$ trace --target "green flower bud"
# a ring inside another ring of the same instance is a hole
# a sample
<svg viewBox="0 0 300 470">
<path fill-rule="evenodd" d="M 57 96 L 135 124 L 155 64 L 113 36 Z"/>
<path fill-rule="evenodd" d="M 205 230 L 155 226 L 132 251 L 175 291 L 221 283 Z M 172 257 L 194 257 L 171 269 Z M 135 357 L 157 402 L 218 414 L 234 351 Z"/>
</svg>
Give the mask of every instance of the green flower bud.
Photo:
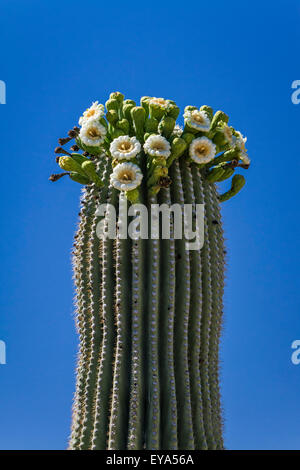
<svg viewBox="0 0 300 470">
<path fill-rule="evenodd" d="M 206 176 L 206 180 L 210 182 L 215 182 L 220 180 L 218 179 L 222 177 L 224 173 L 224 169 L 221 167 L 216 167 L 218 168 L 214 168 L 211 170 L 209 172 Z"/>
<path fill-rule="evenodd" d="M 234 175 L 236 176 L 233 176 L 230 190 L 229 190 L 218 197 L 220 202 L 223 202 L 230 199 L 230 198 L 234 196 L 242 189 L 245 184 L 245 179 L 242 175 L 238 174 Z"/>
<path fill-rule="evenodd" d="M 171 154 L 168 159 L 167 162 L 167 167 L 169 168 L 175 159 L 180 158 L 178 157 L 182 156 L 188 145 L 186 141 L 182 138 L 181 137 L 177 137 L 172 141 L 171 146 Z"/>
<path fill-rule="evenodd" d="M 98 175 L 94 164 L 92 161 L 87 161 L 82 164 L 82 168 L 85 173 L 89 178 L 92 181 L 99 187 L 100 187 L 103 185 L 102 181 Z"/>
<path fill-rule="evenodd" d="M 181 137 L 183 139 L 186 141 L 187 145 L 190 145 L 192 141 L 195 137 L 196 136 L 192 133 L 186 132 L 184 132 Z"/>
<path fill-rule="evenodd" d="M 132 108 L 131 113 L 133 124 L 137 139 L 141 142 L 143 142 L 144 136 L 144 126 L 146 118 L 146 113 L 144 108 L 140 106 L 135 106 L 137 107 Z"/>
<path fill-rule="evenodd" d="M 150 177 L 148 178 L 147 182 L 147 186 L 150 187 L 156 184 L 161 177 L 165 177 L 168 176 L 168 170 L 166 167 L 162 166 L 155 166 Z"/>
<path fill-rule="evenodd" d="M 130 126 L 128 120 L 124 118 L 116 123 L 117 130 L 118 129 L 122 129 L 120 130 L 124 131 L 125 135 L 128 135 L 129 133 Z"/>
<path fill-rule="evenodd" d="M 110 100 L 112 100 L 112 99 L 117 101 L 120 105 L 122 104 L 124 99 L 124 95 L 122 93 L 118 92 L 114 92 L 110 94 Z"/>
<path fill-rule="evenodd" d="M 223 131 L 219 128 L 216 128 L 216 132 L 212 139 L 215 144 L 220 148 L 221 148 L 227 145 L 228 143 L 225 136 Z"/>
<path fill-rule="evenodd" d="M 118 100 L 116 99 L 109 99 L 105 104 L 107 110 L 109 111 L 113 110 L 118 112 L 118 111 L 120 104 Z"/>
<path fill-rule="evenodd" d="M 89 161 L 89 159 L 83 155 L 78 153 L 72 153 L 71 156 L 73 160 L 74 160 L 81 165 L 83 162 L 88 161 Z"/>
<path fill-rule="evenodd" d="M 80 174 L 76 172 L 71 172 L 70 171 L 69 176 L 72 180 L 81 184 L 85 185 L 90 183 L 90 181 L 87 177 Z"/>
<path fill-rule="evenodd" d="M 234 148 L 226 151 L 221 155 L 219 157 L 215 158 L 209 163 L 207 165 L 208 168 L 218 165 L 221 163 L 225 163 L 239 158 L 239 149 Z"/>
<path fill-rule="evenodd" d="M 131 111 L 135 106 L 135 104 L 131 103 L 126 103 L 126 105 L 124 101 L 123 108 L 123 114 L 126 119 L 131 123 L 132 123 L 132 120 Z M 128 99 L 127 101 L 129 101 Z"/>
<path fill-rule="evenodd" d="M 211 130 L 215 129 L 220 122 L 228 123 L 229 119 L 228 115 L 221 111 L 217 111 L 214 115 L 211 122 Z"/>
<path fill-rule="evenodd" d="M 118 112 L 116 110 L 112 109 L 113 110 L 109 110 L 106 114 L 106 118 L 108 122 L 114 126 L 118 120 L 119 119 Z"/>
<path fill-rule="evenodd" d="M 152 98 L 148 96 L 143 96 L 140 100 L 140 105 L 144 108 L 146 112 L 146 116 L 150 115 L 149 114 L 149 100 Z"/>
<path fill-rule="evenodd" d="M 133 204 L 139 203 L 140 201 L 140 193 L 139 188 L 136 188 L 130 191 L 126 191 L 125 193 L 127 200 L 128 200 Z"/>
<path fill-rule="evenodd" d="M 130 104 L 134 106 L 136 106 L 136 105 L 135 101 L 130 99 L 125 99 L 127 100 L 124 100 L 123 104 L 126 105 L 126 104 Z"/>
<path fill-rule="evenodd" d="M 234 171 L 234 168 L 230 167 L 223 167 L 224 171 L 222 176 L 216 181 L 220 182 L 225 180 L 229 178 L 233 175 Z"/>
<path fill-rule="evenodd" d="M 147 133 L 151 134 L 152 133 L 156 134 L 158 130 L 158 123 L 157 119 L 153 118 L 148 118 L 146 121 L 145 125 L 145 129 Z M 145 139 L 146 141 L 146 138 Z"/>
<path fill-rule="evenodd" d="M 168 109 L 167 113 L 167 117 L 168 116 L 172 118 L 176 121 L 180 113 L 180 108 L 174 104 L 171 104 Z"/>
<path fill-rule="evenodd" d="M 74 171 L 79 173 L 85 176 L 85 174 L 80 164 L 71 157 L 67 156 L 62 156 L 64 157 L 60 157 L 58 161 L 60 168 L 61 168 L 66 171 Z"/>
<path fill-rule="evenodd" d="M 126 134 L 122 129 L 116 128 L 114 129 L 112 129 L 110 133 L 112 139 L 114 139 L 123 135 L 127 135 Z"/>
<path fill-rule="evenodd" d="M 168 138 L 170 137 L 174 129 L 175 125 L 176 122 L 174 118 L 167 116 L 166 116 L 162 118 L 159 124 L 158 129 L 159 133 L 165 137 Z"/>
<path fill-rule="evenodd" d="M 204 105 L 200 107 L 200 111 L 204 111 L 206 113 L 210 120 L 214 119 L 213 118 L 213 110 L 210 106 Z"/>
<path fill-rule="evenodd" d="M 166 158 L 162 156 L 158 156 L 154 157 L 148 156 L 148 159 L 147 168 L 151 169 L 155 167 L 156 166 L 166 166 L 166 162 L 167 162 Z"/>
<path fill-rule="evenodd" d="M 166 109 L 158 104 L 159 103 L 151 102 L 150 100 L 149 105 L 149 111 L 150 117 L 157 118 L 155 119 L 159 120 L 165 115 L 166 111 Z"/>
</svg>

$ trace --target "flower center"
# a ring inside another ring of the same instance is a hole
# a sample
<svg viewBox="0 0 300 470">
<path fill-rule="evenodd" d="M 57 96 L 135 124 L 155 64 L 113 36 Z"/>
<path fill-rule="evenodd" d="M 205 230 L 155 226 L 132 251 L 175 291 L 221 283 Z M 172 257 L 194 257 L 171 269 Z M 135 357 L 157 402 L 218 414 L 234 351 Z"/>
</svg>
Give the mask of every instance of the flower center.
<svg viewBox="0 0 300 470">
<path fill-rule="evenodd" d="M 162 98 L 156 98 L 152 100 L 153 103 L 164 106 L 166 104 L 166 100 Z"/>
<path fill-rule="evenodd" d="M 165 144 L 162 142 L 155 142 L 152 147 L 155 150 L 165 150 Z"/>
<path fill-rule="evenodd" d="M 86 115 L 88 116 L 86 117 L 90 117 L 94 115 L 95 113 L 95 109 L 90 109 L 91 110 L 88 110 Z"/>
<path fill-rule="evenodd" d="M 94 138 L 101 137 L 101 134 L 98 128 L 94 127 L 93 127 L 89 128 L 89 129 L 87 133 L 90 138 Z"/>
<path fill-rule="evenodd" d="M 203 124 L 205 122 L 204 118 L 201 114 L 197 112 L 193 112 L 192 114 L 193 120 L 200 124 Z"/>
<path fill-rule="evenodd" d="M 118 150 L 123 153 L 126 153 L 132 150 L 133 148 L 133 146 L 131 142 L 127 141 L 123 142 L 121 142 L 118 147 Z"/>
<path fill-rule="evenodd" d="M 195 151 L 197 155 L 200 155 L 198 156 L 202 157 L 207 155 L 209 151 L 208 147 L 204 144 L 203 144 L 199 146 L 198 146 Z"/>
<path fill-rule="evenodd" d="M 133 173 L 132 173 L 127 170 L 120 174 L 119 180 L 123 183 L 127 183 L 130 182 L 134 180 L 134 176 Z"/>
</svg>

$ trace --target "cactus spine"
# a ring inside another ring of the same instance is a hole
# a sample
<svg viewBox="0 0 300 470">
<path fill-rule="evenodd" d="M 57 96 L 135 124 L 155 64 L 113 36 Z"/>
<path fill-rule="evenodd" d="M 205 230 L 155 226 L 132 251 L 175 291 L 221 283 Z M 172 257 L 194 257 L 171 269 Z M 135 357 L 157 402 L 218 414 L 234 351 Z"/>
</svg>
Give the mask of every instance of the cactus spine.
<svg viewBox="0 0 300 470">
<path fill-rule="evenodd" d="M 219 379 L 219 344 L 222 325 L 224 278 L 224 243 L 219 203 L 233 197 L 244 185 L 243 175 L 233 175 L 230 189 L 222 195 L 218 194 L 216 183 L 231 177 L 237 167 L 248 168 L 250 163 L 245 147 L 245 137 L 228 125 L 228 116 L 219 110 L 215 115 L 210 107 L 186 106 L 184 115 L 185 127 L 181 129 L 174 125 L 180 110 L 173 101 L 159 98 L 142 97 L 140 106 L 114 92 L 106 103 L 107 113 L 104 120 L 104 106 L 95 102 L 80 118 L 81 129 L 76 127 L 69 132 L 69 137 L 58 140 L 62 146 L 75 137 L 74 154 L 57 147 L 56 152 L 67 156 L 58 158 L 58 164 L 67 172 L 49 177 L 53 182 L 66 175 L 85 186 L 81 201 L 79 226 L 75 237 L 74 272 L 76 291 L 76 322 L 80 341 L 71 435 L 68 448 L 77 450 L 92 449 L 124 450 L 155 449 L 223 449 L 222 420 Z M 202 249 L 187 249 L 185 237 L 175 237 L 175 219 L 169 215 L 170 237 L 163 237 L 160 229 L 155 233 L 150 215 L 153 206 L 158 204 L 169 206 L 177 204 L 182 212 L 188 204 L 192 209 L 192 230 L 199 232 L 196 204 L 204 204 L 204 244 Z M 133 217 L 142 205 L 148 212 L 148 238 L 141 236 L 142 228 Z M 138 235 L 128 237 L 128 228 L 133 224 Z M 99 236 L 98 229 L 100 221 L 108 237 Z M 134 210 L 123 219 L 128 203 Z M 107 207 L 103 214 L 98 211 L 100 205 Z M 76 153 L 80 148 L 84 154 Z"/>
</svg>

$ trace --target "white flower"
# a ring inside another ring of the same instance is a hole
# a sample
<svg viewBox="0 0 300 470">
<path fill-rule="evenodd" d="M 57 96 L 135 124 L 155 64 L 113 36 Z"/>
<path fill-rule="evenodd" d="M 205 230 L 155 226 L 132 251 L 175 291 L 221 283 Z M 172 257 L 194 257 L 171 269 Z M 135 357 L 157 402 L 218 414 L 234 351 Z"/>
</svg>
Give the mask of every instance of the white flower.
<svg viewBox="0 0 300 470">
<path fill-rule="evenodd" d="M 233 143 L 233 139 L 232 128 L 230 127 L 226 124 L 224 124 L 222 128 L 222 131 L 226 140 L 229 144 L 231 144 Z"/>
<path fill-rule="evenodd" d="M 247 154 L 247 152 L 245 144 L 247 141 L 247 137 L 245 137 L 238 131 L 236 131 L 236 135 L 234 136 L 233 137 L 234 144 L 240 149 L 240 158 L 245 165 L 250 165 L 251 160 Z"/>
<path fill-rule="evenodd" d="M 115 158 L 119 160 L 129 160 L 135 157 L 141 150 L 141 145 L 139 141 L 134 137 L 130 137 L 127 135 L 125 136 L 121 136 L 113 140 L 110 145 L 110 149 L 111 155 Z"/>
<path fill-rule="evenodd" d="M 82 127 L 79 134 L 79 137 L 83 144 L 87 146 L 99 146 L 103 141 L 105 137 L 107 131 L 106 128 L 97 121 L 92 121 L 88 120 Z"/>
<path fill-rule="evenodd" d="M 144 149 L 146 153 L 153 157 L 160 156 L 165 157 L 163 158 L 168 158 L 171 152 L 170 147 L 171 149 L 170 144 L 167 139 L 160 135 L 151 135 L 146 141 L 144 145 Z"/>
<path fill-rule="evenodd" d="M 93 102 L 91 107 L 86 109 L 86 111 L 84 111 L 83 116 L 80 117 L 79 121 L 79 125 L 81 126 L 91 120 L 99 120 L 104 114 L 104 106 L 96 101 L 97 102 Z"/>
<path fill-rule="evenodd" d="M 234 142 L 236 146 L 238 146 L 239 149 L 243 151 L 247 151 L 246 150 L 245 144 L 247 140 L 247 137 L 244 137 L 239 131 L 235 131 L 236 135 L 234 137 Z"/>
<path fill-rule="evenodd" d="M 169 106 L 169 101 L 162 98 L 153 97 L 149 100 L 149 104 L 155 104 L 162 108 L 167 109 Z"/>
<path fill-rule="evenodd" d="M 201 131 L 205 132 L 209 131 L 210 125 L 210 120 L 206 113 L 203 111 L 195 110 L 191 110 L 193 111 L 187 110 L 184 114 L 185 123 L 190 127 L 199 131 Z"/>
<path fill-rule="evenodd" d="M 206 137 L 201 137 L 193 140 L 189 148 L 189 154 L 192 160 L 196 163 L 201 164 L 210 162 L 214 157 L 216 153 L 216 146 L 211 140 Z"/>
<path fill-rule="evenodd" d="M 130 191 L 136 188 L 140 185 L 143 178 L 143 175 L 140 168 L 136 165 L 130 162 L 122 163 L 116 165 L 110 177 L 110 182 L 113 187 L 121 191 Z"/>
<path fill-rule="evenodd" d="M 173 134 L 177 136 L 177 137 L 181 137 L 181 136 L 183 132 L 183 131 L 182 127 L 177 124 L 176 124 L 173 130 Z"/>
<path fill-rule="evenodd" d="M 240 154 L 240 158 L 245 165 L 250 165 L 251 161 L 247 153 L 247 152 L 242 150 Z"/>
</svg>

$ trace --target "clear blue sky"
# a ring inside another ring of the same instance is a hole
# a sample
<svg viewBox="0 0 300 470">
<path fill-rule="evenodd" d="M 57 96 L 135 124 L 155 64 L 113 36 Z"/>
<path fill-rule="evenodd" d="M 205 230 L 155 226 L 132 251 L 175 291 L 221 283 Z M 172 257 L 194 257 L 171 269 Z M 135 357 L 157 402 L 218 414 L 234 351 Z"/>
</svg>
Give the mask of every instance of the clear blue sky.
<svg viewBox="0 0 300 470">
<path fill-rule="evenodd" d="M 51 185 L 48 175 L 57 169 L 52 151 L 59 137 L 75 124 L 81 111 L 95 99 L 104 102 L 111 91 L 121 91 L 129 98 L 138 99 L 143 95 L 162 96 L 175 99 L 180 106 L 209 104 L 230 114 L 232 124 L 248 136 L 248 148 L 253 164 L 247 175 L 247 184 L 240 195 L 223 205 L 228 254 L 224 332 L 222 342 L 222 390 L 225 415 L 225 438 L 227 449 L 300 449 L 299 406 L 300 367 L 291 363 L 291 342 L 300 338 L 299 296 L 299 138 L 300 107 L 291 103 L 291 82 L 299 78 L 300 6 L 298 1 L 169 1 L 133 2 L 1 0 L 0 31 L 0 79 L 7 83 L 7 105 L 0 105 L 1 165 L 1 303 L 0 338 L 7 343 L 7 365 L 0 365 L 0 448 L 5 449 L 65 449 L 69 431 L 77 341 L 73 320 L 73 294 L 70 255 L 78 211 L 80 186 L 65 179 Z"/>
</svg>

